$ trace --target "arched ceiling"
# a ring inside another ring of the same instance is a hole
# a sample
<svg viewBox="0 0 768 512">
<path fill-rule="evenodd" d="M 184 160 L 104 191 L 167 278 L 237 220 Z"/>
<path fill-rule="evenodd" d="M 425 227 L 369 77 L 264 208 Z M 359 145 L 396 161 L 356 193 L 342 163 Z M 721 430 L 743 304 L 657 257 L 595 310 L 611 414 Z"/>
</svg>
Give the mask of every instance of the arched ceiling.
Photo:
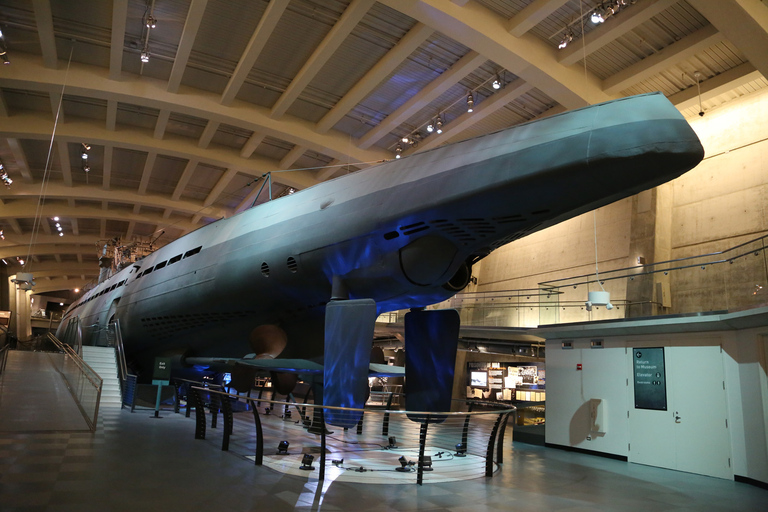
<svg viewBox="0 0 768 512">
<path fill-rule="evenodd" d="M 699 113 L 699 100 L 705 112 L 735 98 L 768 87 L 768 4 L 754 0 L 629 0 L 602 24 L 593 24 L 589 17 L 594 8 L 617 3 L 592 0 L 259 0 L 244 2 L 223 0 L 0 0 L 0 26 L 10 65 L 0 67 L 0 158 L 14 184 L 0 188 L 0 253 L 10 275 L 23 270 L 16 259 L 27 260 L 24 270 L 35 274 L 39 293 L 82 286 L 98 276 L 98 242 L 112 237 L 156 239 L 159 246 L 215 219 L 228 217 L 266 199 L 266 191 L 256 198 L 265 173 L 273 173 L 273 195 L 285 194 L 393 157 L 400 142 L 404 155 L 475 136 L 562 111 L 633 94 L 661 90 L 687 117 Z M 444 133 L 429 133 L 425 128 L 440 115 Z M 81 160 L 82 143 L 89 144 L 87 173 Z M 466 97 L 471 92 L 476 106 L 473 113 L 466 112 Z M 145 22 L 150 13 L 157 21 L 157 28 L 147 29 Z M 64 235 L 59 237 L 52 216 L 59 216 Z M 563 49 L 557 47 L 567 33 L 574 39 Z M 139 56 L 148 44 L 149 62 L 142 63 Z M 421 139 L 418 145 L 402 144 L 401 138 Z M 491 86 L 497 78 L 504 86 L 497 90 Z"/>
</svg>

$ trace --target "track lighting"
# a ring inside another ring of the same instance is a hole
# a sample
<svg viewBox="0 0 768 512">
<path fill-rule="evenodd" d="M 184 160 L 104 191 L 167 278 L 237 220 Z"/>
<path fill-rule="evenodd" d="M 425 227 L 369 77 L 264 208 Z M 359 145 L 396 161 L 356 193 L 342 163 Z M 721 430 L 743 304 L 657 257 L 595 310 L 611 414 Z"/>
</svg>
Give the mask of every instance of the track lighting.
<svg viewBox="0 0 768 512">
<path fill-rule="evenodd" d="M 141 53 L 141 62 L 145 63 L 149 62 L 150 56 L 149 47 L 147 46 L 146 45 Z"/>
<path fill-rule="evenodd" d="M 434 125 L 431 121 L 427 126 L 427 132 L 432 133 L 434 130 Z"/>
<path fill-rule="evenodd" d="M 562 39 L 559 45 L 558 46 L 559 49 L 564 49 L 571 42 L 572 42 L 574 37 L 572 32 L 568 29 L 564 34 Z"/>
<path fill-rule="evenodd" d="M 466 103 L 467 101 L 467 112 L 469 113 L 473 112 L 474 105 L 474 101 L 473 96 L 471 92 L 469 92 L 467 96 Z"/>
<path fill-rule="evenodd" d="M 157 21 L 151 14 L 147 17 L 146 22 L 146 27 L 152 29 L 156 28 L 156 23 Z"/>
<path fill-rule="evenodd" d="M 603 11 L 601 7 L 597 7 L 592 13 L 590 18 L 592 22 L 592 23 L 596 24 L 603 23 L 605 20 Z"/>
<path fill-rule="evenodd" d="M 1 161 L 0 164 L 0 180 L 6 187 L 10 188 L 11 185 L 13 181 L 8 174 L 8 173 Z"/>
<path fill-rule="evenodd" d="M 408 136 L 403 136 L 401 140 L 402 142 L 408 144 L 410 141 Z"/>
<path fill-rule="evenodd" d="M 83 166 L 82 170 L 87 173 L 90 171 L 90 166 L 86 164 L 86 165 Z"/>
<path fill-rule="evenodd" d="M 435 128 L 436 126 L 436 132 L 437 134 L 441 134 L 442 132 L 442 126 L 443 124 L 440 116 L 438 115 L 436 119 Z"/>
<path fill-rule="evenodd" d="M 398 143 L 395 150 L 396 152 L 396 159 L 400 159 L 401 158 L 402 148 L 401 144 L 399 143 Z"/>
</svg>

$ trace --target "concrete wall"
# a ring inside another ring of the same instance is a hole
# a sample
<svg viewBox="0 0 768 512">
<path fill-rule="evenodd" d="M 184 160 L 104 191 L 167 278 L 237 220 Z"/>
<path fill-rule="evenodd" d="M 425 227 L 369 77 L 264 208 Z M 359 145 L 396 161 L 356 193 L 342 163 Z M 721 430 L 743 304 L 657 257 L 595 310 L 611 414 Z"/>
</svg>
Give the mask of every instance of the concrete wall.
<svg viewBox="0 0 768 512">
<path fill-rule="evenodd" d="M 697 346 L 722 345 L 728 421 L 733 474 L 768 483 L 768 384 L 766 374 L 766 351 L 768 347 L 768 328 L 701 333 L 604 337 L 604 349 L 590 349 L 590 339 L 573 339 L 573 350 L 562 350 L 560 340 L 547 340 L 547 409 L 546 440 L 548 444 L 571 447 L 627 457 L 631 440 L 628 416 L 632 402 L 632 368 L 627 362 L 627 350 L 635 346 L 657 346 L 662 347 L 683 346 L 690 352 L 684 363 L 695 369 L 697 364 Z M 605 435 L 593 436 L 590 442 L 588 402 L 592 398 L 602 399 L 606 403 Z M 705 401 L 698 406 L 706 410 L 711 405 Z M 582 364 L 582 371 L 576 371 L 576 364 Z M 666 372 L 682 370 L 678 368 L 668 368 Z"/>
<path fill-rule="evenodd" d="M 720 251 L 768 233 L 768 90 L 744 97 L 689 121 L 705 146 L 706 158 L 700 165 L 673 182 L 597 210 L 597 248 L 600 271 L 636 266 L 636 256 L 643 256 L 650 263 Z M 595 269 L 595 239 L 591 212 L 502 247 L 476 265 L 472 272 L 478 279 L 477 292 L 535 288 L 540 282 L 592 273 Z M 656 282 L 669 281 L 673 306 L 668 310 L 643 311 L 644 314 L 738 309 L 768 302 L 767 266 L 763 252 L 759 257 L 743 258 L 730 265 L 672 272 L 668 277 L 660 274 L 647 283 L 607 282 L 606 287 L 613 299 L 656 300 Z M 589 314 L 577 306 L 559 310 L 559 323 L 631 316 L 624 311 L 597 311 Z M 588 291 L 585 287 L 571 288 L 560 300 L 576 303 L 586 301 Z M 540 323 L 538 311 L 533 311 L 515 325 L 535 326 Z M 756 284 L 764 288 L 755 296 Z"/>
</svg>

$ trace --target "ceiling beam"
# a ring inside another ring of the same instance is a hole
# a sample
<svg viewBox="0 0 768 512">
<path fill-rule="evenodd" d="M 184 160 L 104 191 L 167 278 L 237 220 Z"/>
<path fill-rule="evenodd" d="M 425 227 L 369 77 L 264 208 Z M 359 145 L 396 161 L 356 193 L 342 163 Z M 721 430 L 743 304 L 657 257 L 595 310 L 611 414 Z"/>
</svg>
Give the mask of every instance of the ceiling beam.
<svg viewBox="0 0 768 512">
<path fill-rule="evenodd" d="M 112 21 L 110 51 L 110 63 L 108 77 L 112 80 L 120 80 L 122 73 L 122 65 L 128 5 L 128 0 L 113 0 L 112 5 Z"/>
<path fill-rule="evenodd" d="M 56 68 L 58 64 L 57 52 L 56 45 L 50 0 L 32 0 L 35 16 L 36 25 L 42 53 L 42 57 L 44 65 L 49 68 Z"/>
<path fill-rule="evenodd" d="M 600 79 L 589 72 L 585 80 L 584 69 L 577 66 L 564 66 L 557 61 L 557 49 L 529 33 L 518 38 L 511 35 L 507 29 L 508 20 L 496 14 L 477 2 L 469 2 L 464 8 L 443 0 L 379 0 L 384 4 L 405 14 L 433 28 L 481 54 L 543 92 L 554 100 L 568 108 L 576 108 L 613 99 L 602 91 Z"/>
<path fill-rule="evenodd" d="M 88 284 L 93 282 L 93 279 L 76 278 L 66 279 L 53 279 L 49 281 L 41 282 L 37 283 L 33 291 L 34 294 L 39 294 L 48 293 L 56 291 L 75 289 L 76 288 L 83 289 Z"/>
<path fill-rule="evenodd" d="M 75 254 L 92 255 L 95 251 L 92 245 L 56 244 L 36 244 L 33 248 L 32 254 L 39 256 L 43 255 L 70 254 Z M 14 258 L 18 256 L 26 257 L 29 247 L 20 245 L 18 246 L 0 247 L 0 258 Z"/>
<path fill-rule="evenodd" d="M 156 139 L 162 139 L 165 133 L 171 112 L 167 109 L 163 109 L 159 112 L 155 127 L 153 137 Z"/>
<path fill-rule="evenodd" d="M 219 127 L 220 123 L 211 119 L 207 124 L 202 133 L 198 141 L 198 147 L 203 148 L 207 148 Z"/>
<path fill-rule="evenodd" d="M 157 152 L 151 150 L 147 155 L 142 175 L 138 189 L 138 194 L 145 195 L 154 166 L 157 156 Z"/>
<path fill-rule="evenodd" d="M 231 168 L 226 170 L 203 202 L 203 206 L 207 207 L 212 205 L 215 202 L 238 173 L 237 169 Z"/>
<path fill-rule="evenodd" d="M 316 49 L 272 107 L 269 117 L 276 118 L 283 116 L 290 107 L 314 78 L 373 5 L 376 0 L 353 0 L 342 14 L 340 18 L 323 40 L 318 44 Z"/>
<path fill-rule="evenodd" d="M 716 2 L 705 0 L 690 0 L 690 4 L 703 15 L 740 50 L 763 76 L 768 77 L 768 23 L 768 7 L 763 3 L 752 0 L 720 0 Z"/>
<path fill-rule="evenodd" d="M 521 80 L 518 80 L 510 84 L 507 84 L 505 88 L 488 97 L 481 103 L 477 105 L 472 113 L 467 112 L 463 114 L 450 123 L 443 126 L 443 132 L 441 135 L 433 134 L 423 140 L 415 152 L 420 152 L 436 147 L 458 136 L 464 131 L 470 127 L 508 104 L 512 101 L 531 90 L 533 86 Z"/>
<path fill-rule="evenodd" d="M 118 102 L 115 100 L 108 99 L 107 102 L 106 125 L 106 129 L 114 131 L 116 128 L 117 116 L 117 112 Z"/>
<path fill-rule="evenodd" d="M 287 116 L 282 119 L 270 119 L 269 109 L 237 100 L 232 106 L 224 106 L 219 102 L 220 96 L 207 91 L 194 89 L 185 90 L 185 94 L 170 94 L 165 88 L 166 82 L 148 77 L 126 77 L 121 81 L 108 80 L 104 68 L 72 62 L 68 75 L 64 70 L 53 70 L 43 67 L 37 59 L 27 54 L 19 53 L 14 55 L 13 73 L 2 77 L 2 87 L 48 92 L 61 89 L 66 77 L 68 95 L 115 101 L 161 110 L 166 109 L 182 114 L 216 121 L 304 146 L 313 151 L 354 163 L 380 160 L 388 157 L 385 152 L 374 149 L 363 150 L 349 143 L 349 135 L 333 130 L 321 135 L 315 129 L 315 123 Z M 222 166 L 248 167 L 239 164 Z"/>
<path fill-rule="evenodd" d="M 474 51 L 470 51 L 447 70 L 385 118 L 376 126 L 359 139 L 358 146 L 364 149 L 370 147 L 408 119 L 417 113 L 485 62 L 486 58 Z"/>
<path fill-rule="evenodd" d="M 194 173 L 199 163 L 199 160 L 193 158 L 188 161 L 171 197 L 173 201 L 178 201 L 180 198 L 189 181 Z"/>
<path fill-rule="evenodd" d="M 651 18 L 678 3 L 679 0 L 644 0 L 621 10 L 619 13 L 608 18 L 605 23 L 587 33 L 583 40 L 570 45 L 558 52 L 558 61 L 565 66 L 570 66 L 583 59 L 585 55 L 589 55 L 612 42 Z"/>
<path fill-rule="evenodd" d="M 255 132 L 251 136 L 246 142 L 241 149 L 240 154 L 241 158 L 250 158 L 253 153 L 265 138 L 265 135 Z"/>
<path fill-rule="evenodd" d="M 636 63 L 607 78 L 603 82 L 603 90 L 610 94 L 618 94 L 623 90 L 662 72 L 671 67 L 699 53 L 724 40 L 724 36 L 712 25 L 708 25 Z"/>
<path fill-rule="evenodd" d="M 220 102 L 225 105 L 230 105 L 237 95 L 244 82 L 262 51 L 282 15 L 289 3 L 289 0 L 271 0 L 268 5 L 235 69 L 227 84 L 221 97 Z"/>
<path fill-rule="evenodd" d="M 507 27 L 509 33 L 515 37 L 519 37 L 523 35 L 571 0 L 535 0 L 509 19 Z"/>
<path fill-rule="evenodd" d="M 392 49 L 369 70 L 319 122 L 316 127 L 319 132 L 325 132 L 330 129 L 368 95 L 423 43 L 434 33 L 434 29 L 418 22 Z"/>
<path fill-rule="evenodd" d="M 763 75 L 749 62 L 747 62 L 704 81 L 700 83 L 702 102 L 726 93 L 736 88 L 752 81 L 760 79 Z M 668 97 L 669 101 L 673 103 L 679 110 L 684 110 L 699 105 L 699 97 L 697 88 L 695 85 Z"/>
<path fill-rule="evenodd" d="M 111 184 L 111 177 L 113 158 L 113 147 L 110 145 L 106 145 L 104 149 L 103 165 L 102 170 L 102 188 L 105 190 L 110 190 Z"/>
<path fill-rule="evenodd" d="M 120 189 L 105 190 L 95 185 L 77 185 L 73 187 L 68 187 L 59 182 L 50 182 L 46 188 L 46 199 L 51 200 L 63 200 L 71 198 L 78 201 L 103 201 L 115 204 L 125 204 L 143 206 L 160 209 L 170 208 L 180 213 L 190 215 L 199 211 L 202 205 L 197 201 L 182 200 L 178 197 L 161 196 L 152 194 L 141 195 L 137 191 Z M 26 207 L 32 209 L 21 217 L 33 217 L 39 191 L 39 185 L 20 183 L 14 185 L 5 197 L 29 202 Z M 214 208 L 207 208 L 204 213 L 209 217 L 218 218 L 228 216 L 230 212 L 226 209 Z M 11 205 L 5 205 L 0 213 L 0 218 L 9 217 L 5 209 Z M 101 211 L 108 217 L 108 209 L 102 207 Z M 114 217 L 119 219 L 120 212 Z"/>
<path fill-rule="evenodd" d="M 64 186 L 71 187 L 72 185 L 72 172 L 70 163 L 70 159 L 68 147 L 68 143 L 64 140 L 59 139 L 57 146 L 58 153 L 63 179 Z"/>
<path fill-rule="evenodd" d="M 192 0 L 189 9 L 181 37 L 174 60 L 168 83 L 167 90 L 172 93 L 177 93 L 183 77 L 200 25 L 204 15 L 208 0 Z"/>
<path fill-rule="evenodd" d="M 289 169 L 307 150 L 307 148 L 299 145 L 296 145 L 281 159 L 278 165 L 278 169 L 281 170 Z"/>
<path fill-rule="evenodd" d="M 24 151 L 18 139 L 13 137 L 6 138 L 6 140 L 9 147 L 16 162 L 16 168 L 21 174 L 24 181 L 28 183 L 32 183 L 33 179 Z"/>
<path fill-rule="evenodd" d="M 178 137 L 174 138 L 154 139 L 151 132 L 137 128 L 114 131 L 106 130 L 100 121 L 81 118 L 57 128 L 57 140 L 78 143 L 86 139 L 92 144 L 117 147 L 146 152 L 155 151 L 159 154 L 186 159 L 193 158 L 213 166 L 225 168 L 236 167 L 243 173 L 254 177 L 278 169 L 277 161 L 264 158 L 241 158 L 236 149 L 223 147 L 200 149 L 193 139 Z M 45 140 L 49 139 L 53 123 L 33 111 L 7 118 L 0 117 L 0 136 L 7 137 Z M 281 173 L 274 179 L 285 185 L 303 189 L 318 183 L 311 171 L 293 171 Z"/>
</svg>

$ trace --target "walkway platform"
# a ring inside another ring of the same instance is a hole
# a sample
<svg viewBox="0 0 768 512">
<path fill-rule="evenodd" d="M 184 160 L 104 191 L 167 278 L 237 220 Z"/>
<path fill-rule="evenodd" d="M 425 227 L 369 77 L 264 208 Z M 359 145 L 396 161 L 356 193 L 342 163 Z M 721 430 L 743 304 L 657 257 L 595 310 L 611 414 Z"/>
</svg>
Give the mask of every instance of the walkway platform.
<svg viewBox="0 0 768 512">
<path fill-rule="evenodd" d="M 9 354 L 5 370 L 0 377 L 0 432 L 89 431 L 89 428 L 62 375 L 56 370 L 48 353 L 11 350 Z"/>
</svg>

